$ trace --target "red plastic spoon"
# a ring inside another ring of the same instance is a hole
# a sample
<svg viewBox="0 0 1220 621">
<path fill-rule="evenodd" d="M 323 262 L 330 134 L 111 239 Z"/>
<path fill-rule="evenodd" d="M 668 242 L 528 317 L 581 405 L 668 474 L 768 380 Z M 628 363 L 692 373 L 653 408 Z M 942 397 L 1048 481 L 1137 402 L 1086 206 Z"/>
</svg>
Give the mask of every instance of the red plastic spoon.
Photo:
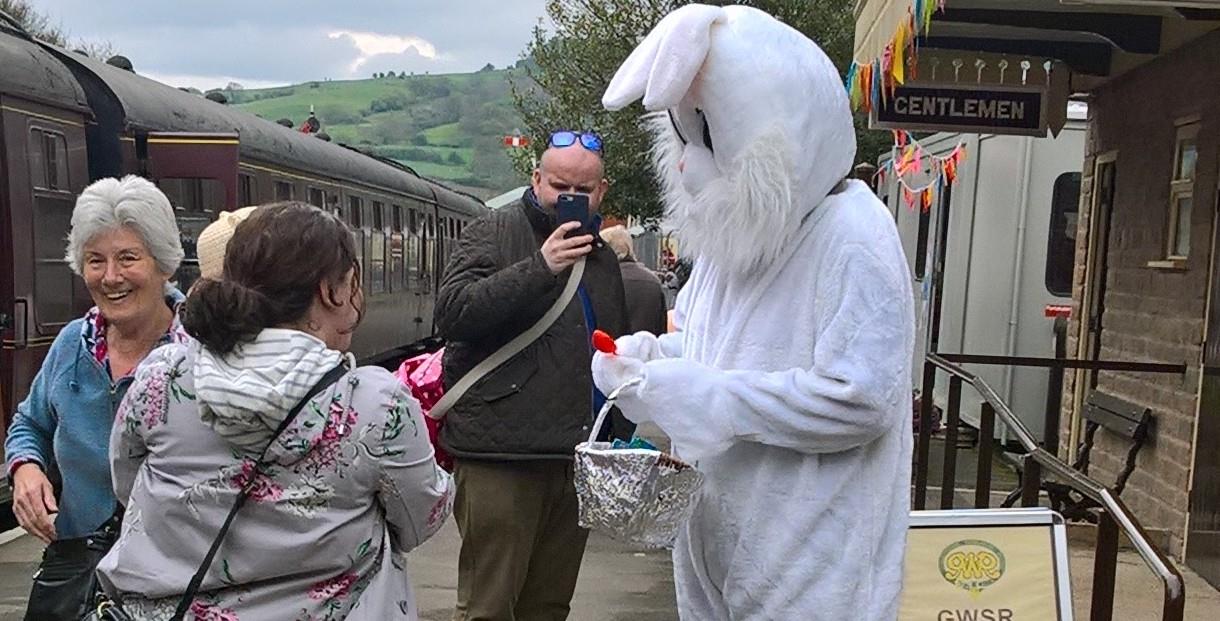
<svg viewBox="0 0 1220 621">
<path fill-rule="evenodd" d="M 616 354 L 617 350 L 614 338 L 607 333 L 601 330 L 594 330 L 592 337 L 592 344 L 594 348 L 603 353 L 608 354 Z"/>
</svg>

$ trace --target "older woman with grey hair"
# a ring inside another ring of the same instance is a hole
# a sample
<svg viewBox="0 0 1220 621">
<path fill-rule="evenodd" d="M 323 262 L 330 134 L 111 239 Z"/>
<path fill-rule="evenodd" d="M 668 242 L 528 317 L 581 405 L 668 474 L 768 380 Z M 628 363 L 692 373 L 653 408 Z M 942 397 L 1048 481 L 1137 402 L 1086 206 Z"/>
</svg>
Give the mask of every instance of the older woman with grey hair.
<svg viewBox="0 0 1220 621">
<path fill-rule="evenodd" d="M 88 597 L 95 565 L 105 550 L 98 550 L 96 532 L 113 524 L 118 502 L 113 494 L 108 454 L 109 434 L 115 414 L 139 363 L 157 346 L 187 339 L 175 313 L 183 295 L 168 283 L 184 256 L 173 208 L 164 194 L 152 183 L 137 176 L 101 179 L 86 188 L 77 199 L 71 221 L 65 260 L 82 279 L 95 305 L 84 316 L 69 323 L 59 332 L 32 384 L 28 398 L 19 404 L 5 442 L 7 472 L 13 487 L 13 509 L 21 527 L 47 544 L 33 587 L 26 619 L 80 619 Z M 57 501 L 49 474 L 54 469 L 62 479 L 62 493 Z"/>
</svg>

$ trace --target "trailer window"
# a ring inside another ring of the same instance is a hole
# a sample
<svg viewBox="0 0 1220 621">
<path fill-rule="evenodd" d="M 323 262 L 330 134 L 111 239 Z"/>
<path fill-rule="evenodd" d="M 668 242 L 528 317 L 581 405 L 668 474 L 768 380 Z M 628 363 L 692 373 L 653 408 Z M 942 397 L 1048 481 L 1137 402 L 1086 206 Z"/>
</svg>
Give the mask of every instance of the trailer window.
<svg viewBox="0 0 1220 621">
<path fill-rule="evenodd" d="M 277 201 L 293 200 L 293 187 L 291 183 L 283 181 L 276 181 L 274 186 L 275 188 L 275 197 Z"/>
<path fill-rule="evenodd" d="M 1070 297 L 1072 293 L 1072 277 L 1074 267 L 1078 212 L 1081 183 L 1081 172 L 1062 173 L 1054 182 L 1049 230 L 1045 274 L 1045 286 L 1050 294 L 1061 297 Z"/>
</svg>

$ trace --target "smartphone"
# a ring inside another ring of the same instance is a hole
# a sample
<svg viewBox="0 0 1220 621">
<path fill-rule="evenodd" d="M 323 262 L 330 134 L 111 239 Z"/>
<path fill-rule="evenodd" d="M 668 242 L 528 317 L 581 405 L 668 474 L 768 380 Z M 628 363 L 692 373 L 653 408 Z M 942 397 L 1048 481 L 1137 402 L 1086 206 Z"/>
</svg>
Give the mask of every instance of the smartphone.
<svg viewBox="0 0 1220 621">
<path fill-rule="evenodd" d="M 592 234 L 589 230 L 589 196 L 584 194 L 561 193 L 558 197 L 558 201 L 556 207 L 558 223 L 562 225 L 567 222 L 579 222 L 581 227 L 570 232 L 564 237 L 568 238 Z"/>
</svg>

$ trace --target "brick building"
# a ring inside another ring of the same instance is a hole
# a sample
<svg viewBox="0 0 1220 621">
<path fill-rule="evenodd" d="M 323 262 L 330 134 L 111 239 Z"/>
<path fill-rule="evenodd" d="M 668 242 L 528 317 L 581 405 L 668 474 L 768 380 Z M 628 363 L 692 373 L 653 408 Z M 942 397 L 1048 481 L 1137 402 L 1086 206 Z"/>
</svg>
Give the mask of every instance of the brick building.
<svg viewBox="0 0 1220 621">
<path fill-rule="evenodd" d="M 920 56 L 912 64 L 923 77 L 931 65 L 964 67 L 974 82 L 973 67 L 1028 59 L 1035 70 L 1046 61 L 1045 100 L 1052 118 L 1070 97 L 1088 102 L 1089 116 L 1077 230 L 1072 312 L 1068 333 L 1068 357 L 1185 364 L 1187 373 L 1069 372 L 1065 377 L 1059 435 L 1059 455 L 1069 463 L 1076 455 L 1083 434 L 1082 407 L 1093 390 L 1150 409 L 1155 420 L 1122 497 L 1144 526 L 1160 534 L 1159 542 L 1216 586 L 1220 586 L 1220 355 L 1220 245 L 1217 216 L 1220 170 L 1220 0 L 1096 0 L 947 0 L 945 9 L 932 16 L 929 28 L 916 27 Z M 906 0 L 860 0 L 857 4 L 857 62 L 884 51 L 886 34 L 925 3 Z M 1102 483 L 1112 483 L 1122 468 L 1131 441 L 1102 430 L 1097 433 L 1088 474 Z M 988 86 L 979 67 L 980 88 Z"/>
</svg>

